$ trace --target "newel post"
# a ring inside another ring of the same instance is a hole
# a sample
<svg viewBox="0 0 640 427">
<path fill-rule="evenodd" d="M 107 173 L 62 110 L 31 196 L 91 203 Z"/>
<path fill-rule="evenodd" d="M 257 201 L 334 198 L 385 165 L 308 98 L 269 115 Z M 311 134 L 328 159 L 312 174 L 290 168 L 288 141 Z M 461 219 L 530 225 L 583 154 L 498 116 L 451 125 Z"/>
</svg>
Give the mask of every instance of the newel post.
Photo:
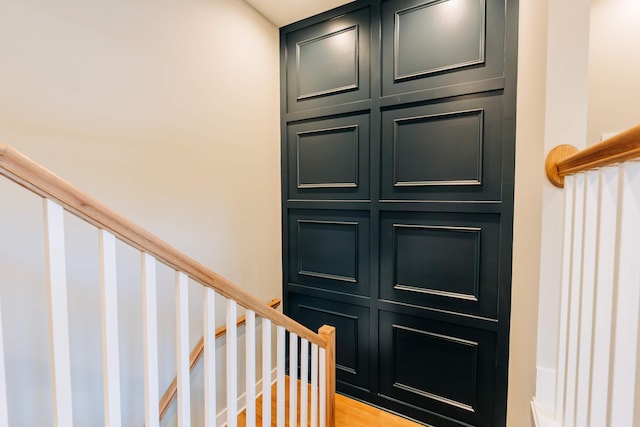
<svg viewBox="0 0 640 427">
<path fill-rule="evenodd" d="M 335 327 L 326 325 L 325 325 L 320 328 L 318 333 L 326 341 L 326 362 L 325 360 L 326 368 L 326 427 L 335 427 L 335 403 L 336 381 L 336 362 Z"/>
</svg>

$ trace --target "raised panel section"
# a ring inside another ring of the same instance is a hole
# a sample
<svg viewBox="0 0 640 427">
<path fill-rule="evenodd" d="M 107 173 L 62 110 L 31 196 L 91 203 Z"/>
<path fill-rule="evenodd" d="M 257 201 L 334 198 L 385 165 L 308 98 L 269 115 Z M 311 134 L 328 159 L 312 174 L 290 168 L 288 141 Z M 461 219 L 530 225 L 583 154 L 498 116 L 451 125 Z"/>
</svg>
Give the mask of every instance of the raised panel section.
<svg viewBox="0 0 640 427">
<path fill-rule="evenodd" d="M 393 140 L 394 148 L 394 186 L 463 185 L 481 185 L 482 172 L 483 110 L 470 111 L 395 119 Z"/>
<path fill-rule="evenodd" d="M 297 43 L 296 48 L 297 79 L 298 85 L 298 100 L 333 94 L 356 89 L 358 88 L 358 47 L 359 27 L 355 25 L 344 29 Z"/>
<path fill-rule="evenodd" d="M 394 200 L 400 199 L 417 200 L 454 200 L 458 201 L 481 200 L 501 200 L 502 155 L 503 134 L 502 129 L 502 94 L 490 94 L 466 99 L 382 111 L 381 180 L 381 200 Z"/>
<path fill-rule="evenodd" d="M 394 61 L 395 81 L 399 80 L 420 77 L 439 72 L 448 71 L 467 66 L 484 63 L 485 41 L 485 0 L 435 0 L 395 12 L 394 44 L 395 50 Z"/>
<path fill-rule="evenodd" d="M 323 221 L 313 220 L 298 220 L 298 274 L 309 276 L 349 282 L 357 283 L 358 269 L 358 222 Z"/>
<path fill-rule="evenodd" d="M 369 291 L 367 287 L 369 274 L 369 223 L 368 212 L 350 212 L 295 210 L 289 214 L 289 243 L 290 247 L 289 270 L 289 282 L 297 284 L 311 286 L 349 294 L 367 295 Z"/>
<path fill-rule="evenodd" d="M 449 89 L 447 96 L 466 93 L 469 89 L 463 83 L 477 83 L 503 77 L 504 65 L 505 0 L 387 0 L 382 3 L 382 96 L 391 96 L 399 94 L 424 92 L 425 100 L 438 97 L 436 90 Z"/>
<path fill-rule="evenodd" d="M 288 305 L 290 311 L 298 321 L 310 329 L 316 331 L 324 324 L 336 327 L 336 357 L 337 379 L 340 382 L 357 386 L 363 388 L 369 388 L 368 355 L 369 350 L 367 344 L 369 333 L 369 313 L 368 308 L 342 303 L 320 298 L 314 298 L 292 292 Z"/>
<path fill-rule="evenodd" d="M 473 227 L 455 227 L 393 224 L 393 232 L 395 289 L 446 297 L 477 301 L 479 293 L 480 239 L 481 228 Z"/>
<path fill-rule="evenodd" d="M 436 425 L 456 425 L 443 421 L 448 417 L 477 426 L 494 426 L 492 405 L 494 385 L 495 336 L 493 332 L 459 326 L 395 312 L 381 311 L 380 316 L 380 389 L 383 397 L 420 408 L 425 412 L 425 420 Z"/>
<path fill-rule="evenodd" d="M 369 114 L 360 114 L 334 118 L 317 120 L 289 124 L 287 131 L 287 156 L 288 190 L 290 199 L 354 199 L 365 200 L 369 198 Z"/>
<path fill-rule="evenodd" d="M 297 133 L 298 172 L 297 188 L 328 188 L 358 187 L 358 127 L 354 125 L 337 128 L 333 128 Z"/>
<path fill-rule="evenodd" d="M 501 228 L 500 214 L 487 214 L 382 212 L 380 224 L 380 298 L 429 308 L 443 309 L 452 312 L 470 314 L 493 319 L 497 318 L 497 309 L 500 281 L 499 249 Z"/>
<path fill-rule="evenodd" d="M 284 58 L 286 70 L 286 90 L 287 112 L 294 112 L 369 99 L 370 95 L 370 9 L 366 7 L 330 20 L 318 23 L 284 34 L 281 43 L 285 49 Z"/>
<path fill-rule="evenodd" d="M 398 325 L 393 325 L 393 347 L 395 354 L 393 367 L 394 373 L 394 387 L 454 406 L 468 411 L 475 412 L 477 348 L 477 342 L 446 335 L 425 331 Z M 411 351 L 415 347 L 430 351 Z"/>
</svg>

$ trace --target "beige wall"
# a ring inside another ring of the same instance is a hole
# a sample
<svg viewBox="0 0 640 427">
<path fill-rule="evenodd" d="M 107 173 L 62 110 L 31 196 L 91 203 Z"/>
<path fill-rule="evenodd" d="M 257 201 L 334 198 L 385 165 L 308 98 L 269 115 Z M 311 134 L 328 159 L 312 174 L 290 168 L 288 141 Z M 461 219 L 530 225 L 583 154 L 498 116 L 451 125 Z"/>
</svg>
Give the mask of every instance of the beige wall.
<svg viewBox="0 0 640 427">
<path fill-rule="evenodd" d="M 592 0 L 590 45 L 588 139 L 589 144 L 598 142 L 602 134 L 615 133 L 640 124 L 640 78 L 640 55 L 640 3 L 636 0 Z"/>
<path fill-rule="evenodd" d="M 508 427 L 526 427 L 532 425 L 530 402 L 535 392 L 536 364 L 536 333 L 538 292 L 539 286 L 543 171 L 545 124 L 545 103 L 547 40 L 545 36 L 547 28 L 547 2 L 536 0 L 520 0 L 519 29 L 516 150 L 512 294 L 507 421 Z"/>
<path fill-rule="evenodd" d="M 10 144 L 195 258 L 266 300 L 281 296 L 281 248 L 279 148 L 278 29 L 241 0 L 108 0 L 50 2 L 45 0 L 9 0 L 0 3 L 0 143 Z M 46 348 L 46 322 L 43 280 L 40 202 L 2 181 L 0 188 L 0 261 L 3 319 L 13 319 L 18 332 L 6 332 L 12 348 L 8 354 L 9 381 L 24 383 L 10 391 L 9 398 L 16 409 L 30 401 L 41 409 L 9 414 L 14 425 L 48 425 L 51 415 Z M 71 329 L 87 340 L 72 339 L 72 359 L 82 372 L 74 376 L 74 385 L 100 393 L 101 383 L 88 384 L 87 375 L 100 367 L 100 344 L 84 326 L 99 326 L 99 317 L 95 237 L 77 237 L 82 227 L 70 219 L 69 262 L 79 264 L 81 273 L 70 274 Z M 120 283 L 120 325 L 135 341 L 140 339 L 138 305 L 140 295 L 134 254 L 122 250 L 124 283 Z M 160 270 L 161 368 L 172 365 L 173 309 L 171 275 Z M 98 425 L 101 394 L 92 402 L 74 394 L 74 412 L 78 425 Z M 140 342 L 122 342 L 121 353 L 124 374 L 141 379 Z M 142 402 L 130 402 L 141 390 L 123 386 L 124 425 L 141 425 Z M 195 287 L 192 305 L 199 312 L 201 301 Z M 167 383 L 171 368 L 161 375 L 161 387 Z M 36 364 L 38 369 L 24 370 L 27 360 Z M 25 337 L 36 330 L 40 340 Z M 199 325 L 192 332 L 192 342 L 198 337 Z"/>
<path fill-rule="evenodd" d="M 560 284 L 564 193 L 550 184 L 543 175 L 544 155 L 556 145 L 569 142 L 581 148 L 586 145 L 588 68 L 589 0 L 537 1 L 521 0 L 520 22 L 517 143 L 514 240 L 512 317 L 508 417 L 508 426 L 519 427 L 533 425 L 530 404 L 535 394 L 536 404 L 553 413 L 555 394 L 555 375 L 559 314 Z"/>
</svg>

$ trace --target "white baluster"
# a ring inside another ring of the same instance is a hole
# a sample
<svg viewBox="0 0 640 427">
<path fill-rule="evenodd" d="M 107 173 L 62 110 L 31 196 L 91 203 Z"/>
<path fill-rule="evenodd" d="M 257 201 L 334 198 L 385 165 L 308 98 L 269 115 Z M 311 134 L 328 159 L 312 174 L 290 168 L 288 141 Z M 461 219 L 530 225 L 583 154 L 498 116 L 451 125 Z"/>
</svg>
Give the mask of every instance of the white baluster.
<svg viewBox="0 0 640 427">
<path fill-rule="evenodd" d="M 311 349 L 311 420 L 310 427 L 317 427 L 318 417 L 318 377 L 319 373 L 318 360 L 318 355 L 319 349 L 317 344 L 312 344 Z"/>
<path fill-rule="evenodd" d="M 177 377 L 177 396 L 178 418 L 178 426 L 185 427 L 191 427 L 190 414 L 190 362 L 189 357 L 190 353 L 189 336 L 189 315 L 188 276 L 182 272 L 176 272 L 176 342 L 178 347 L 176 353 Z"/>
<path fill-rule="evenodd" d="M 589 401 L 591 378 L 591 357 L 593 326 L 595 280 L 596 266 L 596 253 L 598 212 L 599 172 L 595 170 L 585 173 L 584 225 L 582 268 L 581 297 L 580 306 L 578 362 L 577 369 L 576 414 L 575 424 L 579 426 L 588 426 Z"/>
<path fill-rule="evenodd" d="M 285 427 L 285 367 L 286 335 L 286 330 L 282 327 L 278 326 L 277 329 L 277 401 L 276 413 L 277 419 L 277 427 Z"/>
<path fill-rule="evenodd" d="M 64 210 L 60 205 L 48 199 L 44 199 L 45 238 L 48 300 L 49 300 L 49 323 L 51 358 L 52 371 L 53 423 L 55 427 L 69 427 L 73 425 L 69 339 L 69 334 L 67 300 L 67 288 L 65 250 L 64 221 Z"/>
<path fill-rule="evenodd" d="M 203 327 L 204 333 L 204 394 L 205 427 L 216 427 L 216 365 L 215 342 L 215 293 L 213 289 L 206 287 L 204 289 L 205 296 L 204 301 L 204 323 Z"/>
<path fill-rule="evenodd" d="M 256 335 L 255 331 L 256 327 L 255 312 L 247 309 L 246 316 L 245 339 L 246 361 L 246 409 L 245 413 L 247 426 L 256 426 Z"/>
<path fill-rule="evenodd" d="M 616 252 L 617 209 L 618 207 L 619 167 L 611 167 L 601 169 L 601 188 L 599 204 L 600 213 L 597 264 L 598 262 L 593 352 L 591 395 L 590 426 L 606 426 L 608 402 L 610 392 L 610 364 L 611 360 L 613 305 L 615 267 Z"/>
<path fill-rule="evenodd" d="M 113 234 L 100 228 L 99 235 L 100 269 L 101 277 L 101 304 L 102 338 L 104 405 L 105 427 L 121 427 L 120 375 L 119 358 L 119 341 L 118 318 L 117 289 L 116 246 L 116 240 Z"/>
<path fill-rule="evenodd" d="M 271 427 L 271 356 L 271 330 L 272 324 L 269 318 L 262 318 L 262 370 L 263 374 L 262 383 L 262 427 Z"/>
<path fill-rule="evenodd" d="M 582 273 L 582 263 L 584 227 L 585 173 L 580 173 L 575 176 L 575 202 L 573 224 L 573 231 L 571 267 L 571 281 L 569 299 L 569 314 L 567 350 L 567 368 L 566 372 L 564 426 L 574 426 L 576 405 L 578 350 L 579 332 Z"/>
<path fill-rule="evenodd" d="M 297 383 L 298 359 L 298 336 L 294 333 L 290 331 L 289 366 L 289 426 L 297 426 L 297 396 L 298 392 L 297 388 L 298 382 Z"/>
<path fill-rule="evenodd" d="M 6 373 L 5 362 L 4 349 L 3 326 L 1 310 L 0 311 L 0 427 L 8 427 L 8 413 L 6 385 Z"/>
<path fill-rule="evenodd" d="M 237 304 L 234 300 L 227 299 L 227 309 L 226 326 L 227 330 L 226 339 L 226 351 L 227 367 L 226 371 L 227 377 L 227 427 L 236 427 L 237 425 L 237 336 Z"/>
<path fill-rule="evenodd" d="M 301 339 L 301 353 L 300 357 L 301 361 L 300 377 L 301 381 L 300 404 L 300 426 L 306 426 L 308 422 L 308 387 L 309 383 L 308 379 L 309 373 L 308 371 L 309 343 L 306 339 Z"/>
<path fill-rule="evenodd" d="M 319 353 L 319 408 L 319 427 L 326 427 L 326 382 L 327 378 L 326 373 L 326 351 L 324 348 L 320 348 Z"/>
<path fill-rule="evenodd" d="M 564 402 L 567 364 L 566 366 L 568 333 L 571 279 L 572 251 L 575 199 L 575 176 L 572 175 L 565 177 L 565 197 L 564 220 L 563 252 L 562 261 L 561 300 L 558 355 L 557 364 L 555 407 L 555 416 L 557 420 L 562 420 L 564 416 Z"/>
<path fill-rule="evenodd" d="M 565 217 L 565 239 L 564 244 L 561 313 L 561 322 L 558 365 L 558 385 L 556 417 L 563 420 L 563 425 L 572 426 L 575 418 L 575 401 L 577 370 L 577 348 L 579 325 L 579 313 L 581 266 L 584 211 L 584 176 L 580 174 L 565 178 L 566 200 Z"/>
<path fill-rule="evenodd" d="M 142 253 L 142 289 L 143 311 L 143 342 L 144 352 L 145 416 L 145 427 L 159 427 L 158 368 L 157 323 L 156 272 L 156 259 L 152 256 L 146 253 Z"/>
<path fill-rule="evenodd" d="M 640 163 L 627 162 L 622 165 L 622 189 L 619 243 L 617 294 L 616 298 L 613 365 L 610 426 L 640 426 L 640 410 L 636 405 L 640 397 L 638 387 L 638 366 L 639 350 L 638 346 L 640 289 L 640 263 L 637 246 L 640 241 Z"/>
</svg>

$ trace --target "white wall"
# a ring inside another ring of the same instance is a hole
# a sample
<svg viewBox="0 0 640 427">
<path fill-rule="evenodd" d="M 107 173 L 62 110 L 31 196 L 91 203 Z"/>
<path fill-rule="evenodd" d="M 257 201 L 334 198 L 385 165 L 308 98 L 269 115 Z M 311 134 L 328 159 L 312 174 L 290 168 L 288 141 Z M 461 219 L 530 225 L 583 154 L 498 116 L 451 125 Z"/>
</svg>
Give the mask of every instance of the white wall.
<svg viewBox="0 0 640 427">
<path fill-rule="evenodd" d="M 239 284 L 266 301 L 281 294 L 281 248 L 279 150 L 278 29 L 241 0 L 68 0 L 60 3 L 43 0 L 5 0 L 0 3 L 0 143 L 8 143 L 211 268 Z M 50 424 L 51 412 L 46 334 L 41 206 L 37 198 L 2 179 L 0 183 L 0 290 L 8 351 L 10 425 L 25 426 Z M 102 384 L 94 375 L 100 367 L 100 340 L 92 335 L 99 324 L 96 235 L 71 217 L 68 254 L 70 265 L 80 266 L 70 277 L 72 360 L 79 367 L 72 384 L 89 392 L 74 394 L 74 415 L 77 425 L 98 425 Z M 142 374 L 137 254 L 120 248 L 120 326 L 128 337 L 121 345 L 123 377 L 140 379 Z M 174 315 L 172 273 L 160 268 L 161 386 L 163 390 L 172 377 Z M 123 384 L 124 425 L 141 425 L 140 387 Z M 199 321 L 201 299 L 194 285 L 192 295 L 193 321 Z M 199 326 L 193 326 L 192 345 L 199 336 Z M 89 399 L 90 393 L 98 393 L 98 399 Z"/>
<path fill-rule="evenodd" d="M 591 0 L 591 17 L 589 75 L 588 141 L 591 144 L 599 141 L 602 134 L 616 133 L 640 124 L 640 78 L 640 55 L 640 3 L 636 0 Z"/>
</svg>

